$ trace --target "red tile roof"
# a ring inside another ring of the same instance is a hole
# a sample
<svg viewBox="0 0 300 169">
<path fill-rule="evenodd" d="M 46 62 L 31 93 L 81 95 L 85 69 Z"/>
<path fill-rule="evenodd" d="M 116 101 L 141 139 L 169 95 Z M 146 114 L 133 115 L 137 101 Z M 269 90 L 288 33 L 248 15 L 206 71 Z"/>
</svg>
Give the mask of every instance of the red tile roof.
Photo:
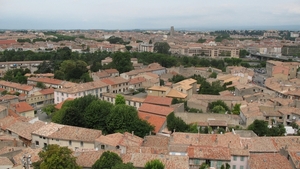
<svg viewBox="0 0 300 169">
<path fill-rule="evenodd" d="M 292 169 L 292 167 L 290 163 L 287 158 L 283 156 L 278 153 L 256 153 L 254 154 L 250 154 L 249 164 L 249 168 L 254 169 L 260 169 L 264 168 L 273 169 L 283 169 L 281 168 L 288 169 Z"/>
<path fill-rule="evenodd" d="M 104 69 L 106 70 L 102 70 L 109 74 L 115 73 L 119 73 L 117 69 Z"/>
<path fill-rule="evenodd" d="M 164 117 L 157 115 L 147 113 L 139 112 L 138 113 L 139 118 L 140 118 L 147 121 L 148 122 L 155 127 L 154 132 L 157 133 L 159 132 L 165 123 L 166 121 L 166 117 Z"/>
<path fill-rule="evenodd" d="M 144 103 L 146 103 L 158 105 L 165 106 L 169 107 L 172 103 L 172 98 L 165 97 L 153 96 L 148 95 L 144 101 Z"/>
<path fill-rule="evenodd" d="M 129 81 L 121 77 L 111 77 L 109 78 L 101 79 L 101 81 L 109 85 L 113 85 L 120 84 L 128 82 Z"/>
<path fill-rule="evenodd" d="M 8 82 L 6 81 L 0 80 L 0 85 L 13 88 L 20 90 L 27 91 L 31 91 L 34 87 L 29 85 L 21 84 L 12 82 Z"/>
<path fill-rule="evenodd" d="M 142 77 L 135 77 L 137 78 L 130 79 L 129 84 L 136 84 L 141 83 L 146 81 L 146 79 Z"/>
<path fill-rule="evenodd" d="M 3 44 L 8 45 L 13 44 L 17 44 L 17 41 L 15 40 L 0 40 L 0 44 L 3 45 Z"/>
<path fill-rule="evenodd" d="M 153 114 L 154 114 L 162 116 L 167 116 L 174 111 L 174 109 L 169 107 L 154 105 L 145 103 L 138 109 L 141 113 L 142 112 Z"/>
<path fill-rule="evenodd" d="M 54 94 L 54 89 L 52 88 L 47 88 L 49 89 L 44 89 L 39 91 L 41 94 L 46 95 L 50 94 Z"/>
<path fill-rule="evenodd" d="M 41 82 L 47 84 L 62 85 L 63 83 L 63 81 L 58 79 L 51 78 L 41 77 L 31 77 L 27 79 L 29 80 L 27 81 Z"/>
<path fill-rule="evenodd" d="M 230 149 L 226 147 L 222 147 L 198 146 L 189 146 L 188 149 L 188 154 L 189 158 L 203 159 L 218 160 L 224 160 L 229 161 L 231 158 Z"/>
<path fill-rule="evenodd" d="M 18 103 L 17 103 L 13 105 L 17 113 L 21 113 L 34 110 L 35 109 L 26 102 L 20 102 Z"/>
</svg>

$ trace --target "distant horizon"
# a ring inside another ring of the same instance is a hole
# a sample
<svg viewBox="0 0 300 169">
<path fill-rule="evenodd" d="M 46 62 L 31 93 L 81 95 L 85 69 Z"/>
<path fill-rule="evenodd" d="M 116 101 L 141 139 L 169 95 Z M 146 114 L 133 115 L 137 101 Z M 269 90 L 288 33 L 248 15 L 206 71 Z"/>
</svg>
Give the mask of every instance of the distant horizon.
<svg viewBox="0 0 300 169">
<path fill-rule="evenodd" d="M 105 30 L 131 30 L 135 29 L 148 30 L 168 30 L 172 25 L 177 30 L 185 29 L 186 30 L 222 30 L 226 29 L 233 30 L 249 30 L 253 29 L 262 30 L 274 29 L 278 30 L 285 29 L 300 30 L 300 5 L 299 0 L 250 0 L 221 0 L 212 0 L 208 1 L 202 0 L 191 0 L 187 1 L 179 0 L 166 0 L 162 1 L 158 0 L 149 1 L 131 0 L 124 1 L 116 0 L 105 1 L 91 0 L 87 1 L 77 0 L 62 0 L 58 1 L 42 0 L 28 0 L 24 1 L 14 0 L 0 0 L 0 29 L 15 30 L 26 30 L 30 29 L 41 30 L 72 30 L 77 29 L 86 30 L 90 29 Z"/>
<path fill-rule="evenodd" d="M 261 25 L 263 26 L 251 26 L 253 27 L 247 26 L 239 26 L 233 27 L 235 26 L 227 27 L 218 27 L 220 28 L 214 27 L 184 27 L 177 27 L 179 28 L 174 27 L 175 31 L 210 31 L 229 30 L 274 30 L 281 31 L 285 30 L 292 31 L 300 31 L 300 25 L 285 25 L 269 26 L 265 26 Z M 58 29 L 52 28 L 42 29 L 28 28 L 12 29 L 0 28 L 0 30 L 4 30 L 19 31 L 26 30 L 26 31 L 30 30 L 45 31 L 49 31 L 68 30 L 94 30 L 113 31 L 169 31 L 171 26 L 167 28 L 135 28 L 129 29 L 131 28 L 125 29 L 120 29 L 116 28 L 112 29 L 92 28 L 66 28 Z"/>
</svg>

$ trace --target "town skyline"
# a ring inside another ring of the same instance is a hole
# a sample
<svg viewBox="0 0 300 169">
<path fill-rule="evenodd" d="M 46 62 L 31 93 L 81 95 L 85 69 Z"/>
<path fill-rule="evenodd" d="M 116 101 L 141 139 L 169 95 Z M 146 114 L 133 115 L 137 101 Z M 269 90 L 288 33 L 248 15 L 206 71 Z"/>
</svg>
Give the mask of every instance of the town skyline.
<svg viewBox="0 0 300 169">
<path fill-rule="evenodd" d="M 299 29 L 300 13 L 300 4 L 295 0 L 282 1 L 278 0 L 274 1 L 245 1 L 242 3 L 236 0 L 216 1 L 205 2 L 191 0 L 189 3 L 181 1 L 172 1 L 168 0 L 163 2 L 155 1 L 147 4 L 134 0 L 126 1 L 107 1 L 103 2 L 91 1 L 87 3 L 83 1 L 73 0 L 63 0 L 58 4 L 51 1 L 38 1 L 34 0 L 21 2 L 13 0 L 11 1 L 0 1 L 1 6 L 0 9 L 0 29 L 35 29 L 39 30 L 44 29 L 102 29 L 107 30 L 156 29 L 168 29 L 173 25 L 175 29 L 198 30 L 242 29 L 286 29 L 295 30 Z"/>
</svg>

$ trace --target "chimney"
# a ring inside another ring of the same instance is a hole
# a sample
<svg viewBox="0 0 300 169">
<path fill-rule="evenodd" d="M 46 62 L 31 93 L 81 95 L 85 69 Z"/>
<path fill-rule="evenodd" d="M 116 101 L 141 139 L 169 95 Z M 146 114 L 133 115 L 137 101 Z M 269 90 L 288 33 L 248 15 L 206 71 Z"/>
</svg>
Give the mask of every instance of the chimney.
<svg viewBox="0 0 300 169">
<path fill-rule="evenodd" d="M 134 136 L 134 131 L 132 131 L 132 136 Z"/>
</svg>

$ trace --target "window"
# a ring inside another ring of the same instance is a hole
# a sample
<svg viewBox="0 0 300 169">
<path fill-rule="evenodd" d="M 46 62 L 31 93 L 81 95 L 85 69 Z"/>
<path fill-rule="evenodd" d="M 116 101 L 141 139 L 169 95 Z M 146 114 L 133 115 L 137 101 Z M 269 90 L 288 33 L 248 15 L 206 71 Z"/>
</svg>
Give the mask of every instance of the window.
<svg viewBox="0 0 300 169">
<path fill-rule="evenodd" d="M 59 141 L 59 139 L 56 139 L 56 141 Z"/>
<path fill-rule="evenodd" d="M 59 97 L 57 97 L 57 102 L 59 102 Z"/>
<path fill-rule="evenodd" d="M 240 157 L 240 161 L 244 161 L 244 157 Z"/>
<path fill-rule="evenodd" d="M 236 165 L 233 165 L 232 169 L 236 169 Z"/>
<path fill-rule="evenodd" d="M 39 146 L 39 141 L 35 141 L 36 146 Z"/>
<path fill-rule="evenodd" d="M 105 149 L 105 145 L 101 145 L 101 149 Z"/>
<path fill-rule="evenodd" d="M 42 138 L 42 136 L 39 136 L 39 138 Z"/>
<path fill-rule="evenodd" d="M 237 161 L 237 156 L 233 156 L 233 160 L 236 161 Z"/>
<path fill-rule="evenodd" d="M 72 145 L 72 141 L 70 139 L 69 144 L 70 147 Z"/>
<path fill-rule="evenodd" d="M 44 143 L 44 147 L 48 146 L 47 145 L 47 143 Z"/>
<path fill-rule="evenodd" d="M 222 165 L 222 162 L 221 161 L 217 161 L 217 168 L 220 169 Z"/>
<path fill-rule="evenodd" d="M 80 143 L 81 147 L 83 147 L 83 143 L 84 144 L 82 140 Z"/>
<path fill-rule="evenodd" d="M 244 166 L 240 166 L 240 169 L 244 169 Z"/>
<path fill-rule="evenodd" d="M 66 97 L 68 97 L 68 94 L 66 94 Z"/>
<path fill-rule="evenodd" d="M 64 96 L 63 92 L 62 94 L 61 92 L 61 96 Z"/>
</svg>

